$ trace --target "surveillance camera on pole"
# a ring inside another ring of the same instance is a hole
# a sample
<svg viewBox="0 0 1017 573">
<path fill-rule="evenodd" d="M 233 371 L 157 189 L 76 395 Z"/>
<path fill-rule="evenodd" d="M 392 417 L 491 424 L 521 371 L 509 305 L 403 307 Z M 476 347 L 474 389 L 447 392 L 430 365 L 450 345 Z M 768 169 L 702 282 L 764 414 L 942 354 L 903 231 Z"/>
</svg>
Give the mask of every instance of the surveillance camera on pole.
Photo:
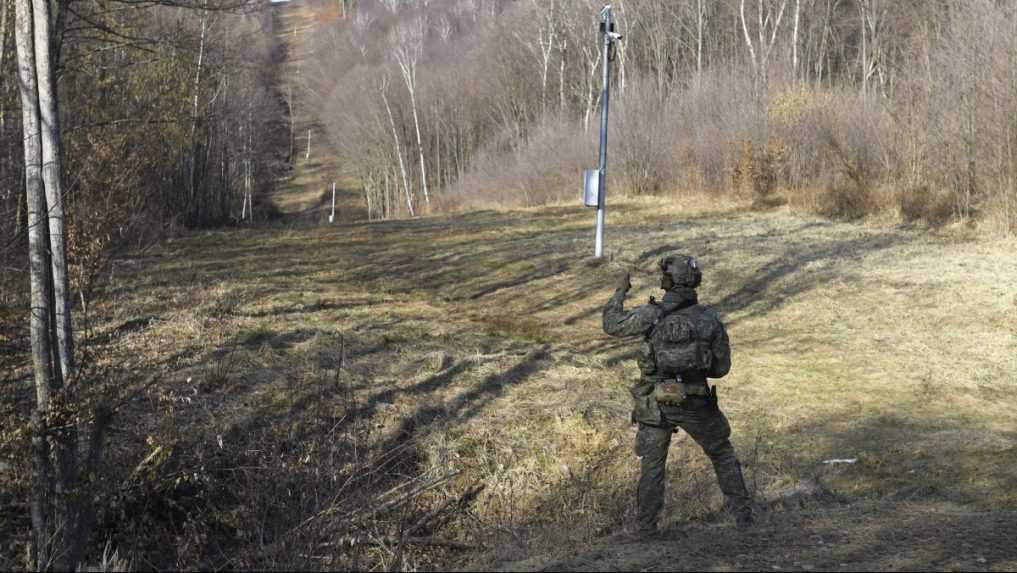
<svg viewBox="0 0 1017 573">
<path fill-rule="evenodd" d="M 585 205 L 597 208 L 595 245 L 595 257 L 603 257 L 603 241 L 605 206 L 609 94 L 610 64 L 613 58 L 612 45 L 622 39 L 622 35 L 615 31 L 611 5 L 607 5 L 602 9 L 600 28 L 602 35 L 603 65 L 602 80 L 602 108 L 600 138 L 599 170 L 584 170 L 584 201 Z"/>
</svg>

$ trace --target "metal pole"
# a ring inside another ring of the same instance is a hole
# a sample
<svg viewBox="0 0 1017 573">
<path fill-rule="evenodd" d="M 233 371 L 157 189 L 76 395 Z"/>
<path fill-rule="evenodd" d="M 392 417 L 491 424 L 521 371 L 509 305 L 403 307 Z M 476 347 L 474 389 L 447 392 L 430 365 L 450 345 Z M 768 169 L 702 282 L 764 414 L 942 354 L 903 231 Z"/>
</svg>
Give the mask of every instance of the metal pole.
<svg viewBox="0 0 1017 573">
<path fill-rule="evenodd" d="M 612 5 L 606 5 L 601 14 L 603 26 L 602 34 L 603 38 L 602 72 L 603 82 L 601 102 L 602 106 L 600 141 L 598 188 L 598 200 L 596 222 L 595 257 L 603 257 L 603 242 L 605 211 L 606 179 L 607 149 L 610 70 L 609 50 L 612 39 Z"/>
</svg>

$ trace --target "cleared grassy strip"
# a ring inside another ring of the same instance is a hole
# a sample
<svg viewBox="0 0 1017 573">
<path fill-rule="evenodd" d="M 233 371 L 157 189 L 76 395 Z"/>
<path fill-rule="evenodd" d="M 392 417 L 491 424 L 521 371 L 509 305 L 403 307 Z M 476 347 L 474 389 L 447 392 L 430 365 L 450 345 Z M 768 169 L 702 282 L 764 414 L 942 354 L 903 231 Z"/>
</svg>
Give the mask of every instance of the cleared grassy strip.
<svg viewBox="0 0 1017 573">
<path fill-rule="evenodd" d="M 1013 242 L 965 241 L 913 231 L 842 224 L 780 212 L 748 215 L 727 207 L 716 212 L 669 210 L 638 201 L 616 205 L 609 214 L 608 246 L 614 261 L 600 266 L 584 261 L 591 242 L 590 212 L 564 207 L 510 213 L 486 212 L 409 221 L 200 234 L 120 264 L 118 301 L 104 310 L 111 326 L 153 315 L 151 326 L 126 338 L 137 364 L 167 364 L 166 392 L 182 395 L 186 379 L 210 385 L 194 405 L 177 406 L 170 425 L 159 428 L 161 411 L 151 411 L 152 432 L 191 428 L 212 440 L 225 431 L 242 439 L 238 418 L 301 426 L 300 407 L 330 408 L 337 421 L 352 411 L 370 429 L 369 448 L 412 442 L 416 452 L 406 474 L 460 470 L 459 478 L 420 509 L 478 483 L 485 485 L 468 518 L 446 523 L 440 533 L 490 548 L 484 562 L 502 562 L 568 541 L 592 541 L 630 522 L 635 467 L 626 388 L 635 377 L 633 342 L 608 339 L 600 332 L 600 307 L 609 296 L 614 275 L 628 265 L 636 268 L 633 304 L 655 292 L 654 264 L 663 252 L 695 252 L 707 271 L 701 297 L 721 310 L 730 325 L 735 368 L 720 384 L 722 404 L 734 427 L 734 439 L 761 504 L 778 509 L 762 527 L 782 527 L 795 520 L 781 500 L 821 483 L 808 499 L 845 501 L 862 511 L 863 500 L 906 501 L 919 513 L 944 504 L 971 512 L 1013 511 L 1015 485 L 1017 253 Z M 672 452 L 669 521 L 708 524 L 719 518 L 721 501 L 704 458 L 681 437 Z M 309 389 L 330 379 L 326 360 L 340 334 L 346 346 L 345 376 L 357 406 L 307 398 Z M 823 466 L 829 458 L 859 458 L 854 465 Z M 222 376 L 224 353 L 238 357 Z"/>
</svg>

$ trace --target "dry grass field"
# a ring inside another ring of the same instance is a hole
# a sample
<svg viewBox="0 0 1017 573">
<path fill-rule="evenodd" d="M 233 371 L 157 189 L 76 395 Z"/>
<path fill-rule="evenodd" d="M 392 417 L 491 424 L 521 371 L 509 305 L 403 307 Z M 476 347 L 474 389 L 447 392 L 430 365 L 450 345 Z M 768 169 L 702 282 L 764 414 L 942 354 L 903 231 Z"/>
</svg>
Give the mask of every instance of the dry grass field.
<svg viewBox="0 0 1017 573">
<path fill-rule="evenodd" d="M 611 207 L 607 243 L 611 262 L 591 264 L 592 212 L 570 207 L 434 217 L 407 221 L 265 228 L 195 234 L 115 261 L 95 338 L 103 356 L 127 369 L 159 373 L 159 383 L 125 408 L 112 441 L 117 478 L 137 485 L 121 499 L 133 530 L 175 535 L 175 543 L 125 546 L 124 523 L 106 522 L 102 531 L 142 566 L 468 568 L 611 570 L 926 569 L 1013 570 L 1017 558 L 1017 246 L 1013 242 L 931 235 L 926 231 L 837 223 L 784 212 L 751 213 L 729 206 L 628 201 Z M 735 368 L 718 386 L 759 512 L 758 527 L 739 535 L 727 518 L 707 460 L 684 435 L 672 445 L 666 524 L 670 540 L 634 545 L 623 535 L 632 524 L 636 470 L 627 388 L 636 377 L 634 340 L 608 339 L 600 329 L 600 311 L 620 270 L 634 268 L 633 305 L 655 293 L 654 261 L 672 251 L 695 253 L 706 271 L 701 294 L 729 323 Z M 834 458 L 856 458 L 854 464 L 823 464 Z"/>
</svg>

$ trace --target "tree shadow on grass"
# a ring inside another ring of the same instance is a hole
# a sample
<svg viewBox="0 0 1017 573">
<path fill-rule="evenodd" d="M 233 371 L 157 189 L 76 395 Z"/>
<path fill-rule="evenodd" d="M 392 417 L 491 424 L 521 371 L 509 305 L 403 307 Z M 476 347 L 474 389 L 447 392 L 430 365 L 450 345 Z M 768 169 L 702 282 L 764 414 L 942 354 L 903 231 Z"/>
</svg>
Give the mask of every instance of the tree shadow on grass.
<svg viewBox="0 0 1017 573">
<path fill-rule="evenodd" d="M 418 437 L 419 430 L 426 430 L 429 425 L 437 421 L 446 420 L 462 424 L 480 414 L 486 406 L 499 397 L 510 387 L 522 384 L 544 368 L 545 363 L 550 356 L 549 347 L 545 345 L 532 351 L 522 358 L 517 364 L 502 372 L 490 375 L 472 388 L 443 403 L 423 406 L 402 421 L 390 442 L 383 445 L 379 450 L 384 451 L 406 440 Z M 465 367 L 458 372 L 440 373 L 410 389 L 406 393 L 413 394 L 431 392 L 454 381 L 457 375 L 466 369 Z M 457 368 L 453 366 L 450 371 Z"/>
<path fill-rule="evenodd" d="M 756 270 L 748 273 L 724 270 L 720 276 L 727 278 L 719 290 L 726 291 L 715 303 L 710 300 L 710 292 L 700 288 L 700 301 L 721 312 L 728 327 L 749 319 L 762 316 L 779 308 L 790 299 L 823 286 L 833 280 L 850 280 L 853 274 L 850 265 L 858 256 L 895 248 L 916 240 L 913 236 L 897 233 L 875 232 L 862 237 L 838 238 L 804 238 L 779 244 L 780 251 L 768 256 L 765 263 Z M 671 252 L 690 252 L 694 254 L 706 249 L 703 235 L 697 235 L 684 240 L 645 250 L 635 258 L 640 262 L 647 262 Z M 630 337 L 628 346 L 606 341 L 589 346 L 588 351 L 597 354 L 609 353 L 607 364 L 612 365 L 637 356 L 636 337 Z M 716 253 L 733 252 L 745 242 L 744 238 L 716 238 L 708 226 L 702 225 L 702 231 L 711 235 L 709 249 Z M 808 222 L 780 233 L 792 237 L 799 236 L 802 232 L 830 225 L 823 222 Z M 602 310 L 602 306 L 594 306 L 564 320 L 566 325 L 590 318 Z M 774 231 L 766 231 L 757 236 L 759 240 L 771 240 L 765 237 Z M 620 345 L 628 348 L 618 353 Z M 632 309 L 637 302 L 626 306 Z M 723 255 L 712 255 L 717 259 Z"/>
</svg>

